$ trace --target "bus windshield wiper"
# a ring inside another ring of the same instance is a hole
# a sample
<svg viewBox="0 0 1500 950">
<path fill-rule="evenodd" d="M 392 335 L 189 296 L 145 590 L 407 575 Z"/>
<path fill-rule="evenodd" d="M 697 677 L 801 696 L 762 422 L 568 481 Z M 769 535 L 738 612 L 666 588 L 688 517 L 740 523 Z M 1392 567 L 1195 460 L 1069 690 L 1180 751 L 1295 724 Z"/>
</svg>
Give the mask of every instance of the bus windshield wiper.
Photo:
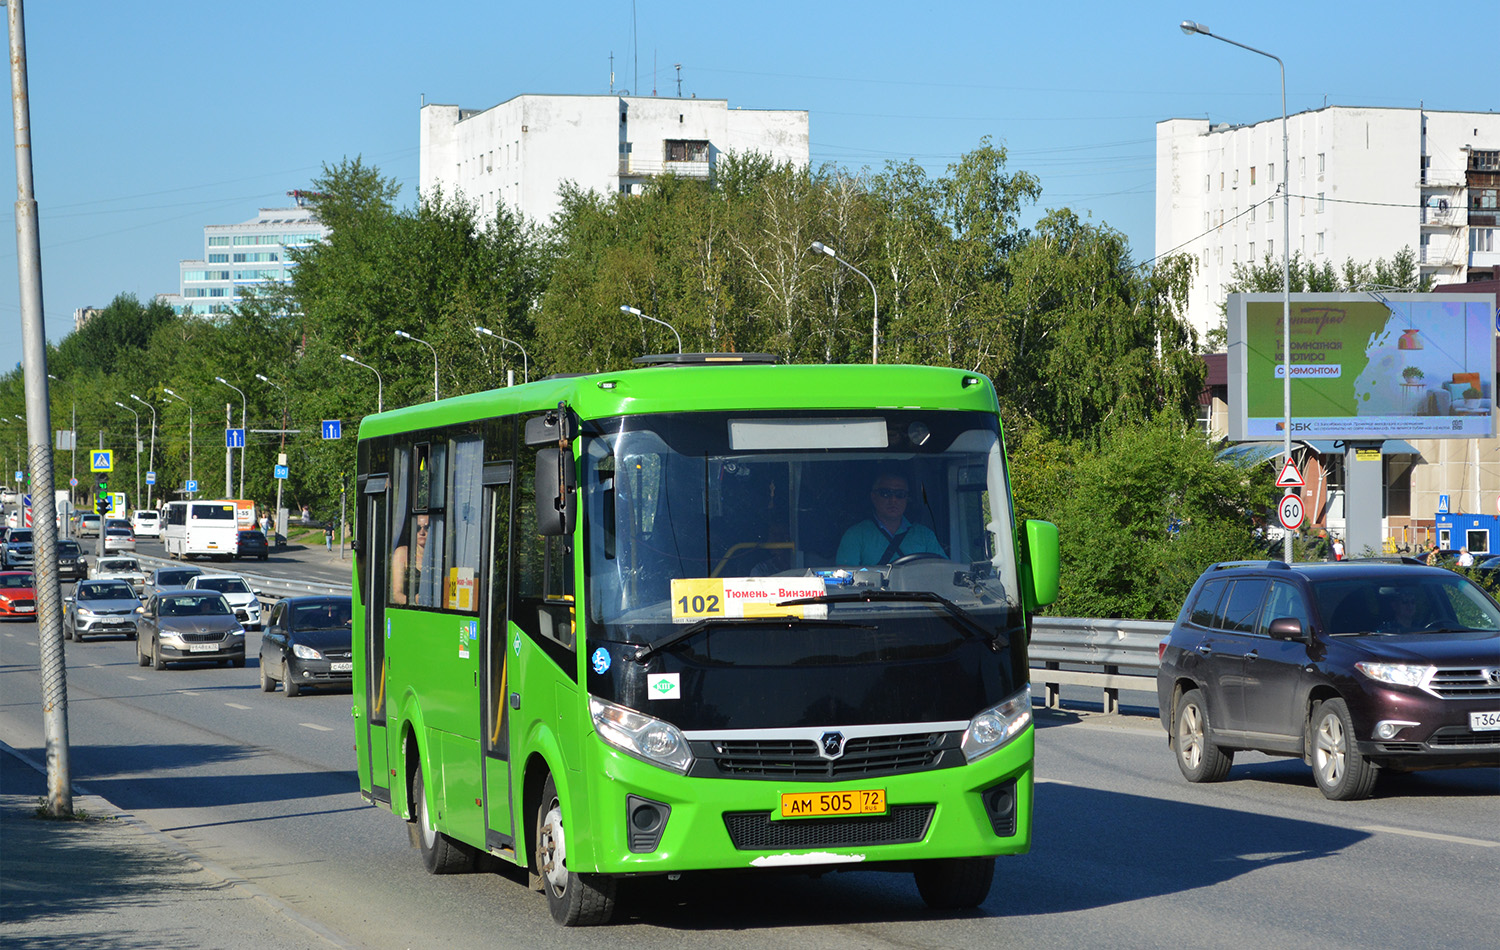
<svg viewBox="0 0 1500 950">
<path fill-rule="evenodd" d="M 729 625 L 748 625 L 761 626 L 784 623 L 793 624 L 811 623 L 857 629 L 875 629 L 872 625 L 829 620 L 789 617 L 759 617 L 707 618 L 700 620 L 669 636 L 653 643 L 639 646 L 632 659 L 643 664 L 652 657 L 718 626 Z"/>
<path fill-rule="evenodd" d="M 867 591 L 834 593 L 779 602 L 779 606 L 868 602 L 909 602 L 933 604 L 941 607 L 960 629 L 981 639 L 995 652 L 1010 645 L 1008 639 L 1000 633 L 989 630 L 973 614 L 937 593 L 929 591 L 895 591 L 883 589 L 871 589 Z"/>
</svg>

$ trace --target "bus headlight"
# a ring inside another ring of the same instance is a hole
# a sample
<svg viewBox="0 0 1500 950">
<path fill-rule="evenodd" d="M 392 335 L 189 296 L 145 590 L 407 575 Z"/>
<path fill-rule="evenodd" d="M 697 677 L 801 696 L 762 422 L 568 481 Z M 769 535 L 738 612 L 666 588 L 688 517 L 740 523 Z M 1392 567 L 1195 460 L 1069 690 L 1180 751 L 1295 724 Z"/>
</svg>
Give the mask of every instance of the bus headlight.
<svg viewBox="0 0 1500 950">
<path fill-rule="evenodd" d="M 961 749 L 970 763 L 995 751 L 1023 732 L 1032 721 L 1032 701 L 1029 683 L 1023 690 L 995 706 L 985 710 L 973 717 L 962 736 Z"/>
<path fill-rule="evenodd" d="M 693 758 L 686 739 L 675 726 L 633 710 L 590 696 L 590 711 L 596 731 L 605 742 L 625 753 L 654 765 L 686 773 L 692 765 Z"/>
</svg>

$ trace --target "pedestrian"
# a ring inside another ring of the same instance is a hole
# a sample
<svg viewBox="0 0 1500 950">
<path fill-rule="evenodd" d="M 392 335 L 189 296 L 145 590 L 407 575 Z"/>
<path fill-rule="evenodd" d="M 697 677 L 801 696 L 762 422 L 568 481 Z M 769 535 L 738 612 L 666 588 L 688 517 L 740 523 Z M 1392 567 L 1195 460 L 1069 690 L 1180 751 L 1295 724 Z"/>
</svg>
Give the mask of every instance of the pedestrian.
<svg viewBox="0 0 1500 950">
<path fill-rule="evenodd" d="M 301 505 L 301 521 L 305 523 L 309 522 L 311 519 L 309 506 L 305 505 Z"/>
<path fill-rule="evenodd" d="M 334 535 L 334 531 L 333 526 L 330 524 L 325 527 L 325 547 L 328 552 L 332 551 Z"/>
<path fill-rule="evenodd" d="M 1474 563 L 1474 557 L 1467 547 L 1461 547 L 1457 562 L 1457 567 L 1471 567 Z"/>
<path fill-rule="evenodd" d="M 1344 558 L 1345 549 L 1342 541 L 1339 537 L 1335 536 L 1332 542 L 1334 561 L 1342 561 Z"/>
<path fill-rule="evenodd" d="M 1425 558 L 1425 563 L 1430 566 L 1438 566 L 1440 559 L 1438 546 L 1435 541 L 1432 545 Z"/>
</svg>

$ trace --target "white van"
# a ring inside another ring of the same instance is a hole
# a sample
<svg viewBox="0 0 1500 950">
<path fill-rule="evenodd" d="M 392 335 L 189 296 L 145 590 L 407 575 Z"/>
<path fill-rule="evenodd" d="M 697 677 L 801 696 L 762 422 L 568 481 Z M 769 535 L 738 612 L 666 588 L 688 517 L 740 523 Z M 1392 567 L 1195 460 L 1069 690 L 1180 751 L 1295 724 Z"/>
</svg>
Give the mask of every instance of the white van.
<svg viewBox="0 0 1500 950">
<path fill-rule="evenodd" d="M 130 513 L 130 525 L 137 537 L 160 537 L 162 533 L 162 526 L 160 513 L 154 510 L 142 509 Z"/>
</svg>

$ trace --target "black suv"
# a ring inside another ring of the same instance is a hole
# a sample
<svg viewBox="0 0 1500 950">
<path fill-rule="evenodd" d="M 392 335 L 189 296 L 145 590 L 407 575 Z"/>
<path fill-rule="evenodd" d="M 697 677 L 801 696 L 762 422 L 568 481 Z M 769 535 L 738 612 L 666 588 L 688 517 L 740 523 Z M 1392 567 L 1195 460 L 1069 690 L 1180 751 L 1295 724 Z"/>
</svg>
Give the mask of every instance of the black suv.
<svg viewBox="0 0 1500 950">
<path fill-rule="evenodd" d="M 1219 781 L 1227 775 L 1236 749 L 1303 757 L 1325 797 L 1336 800 L 1362 799 L 1371 793 L 1378 767 L 1402 771 L 1500 765 L 1500 604 L 1467 578 L 1443 569 L 1390 561 L 1294 564 L 1255 561 L 1214 564 L 1195 584 L 1161 650 L 1158 690 L 1160 716 L 1182 773 L 1191 782 Z"/>
</svg>

